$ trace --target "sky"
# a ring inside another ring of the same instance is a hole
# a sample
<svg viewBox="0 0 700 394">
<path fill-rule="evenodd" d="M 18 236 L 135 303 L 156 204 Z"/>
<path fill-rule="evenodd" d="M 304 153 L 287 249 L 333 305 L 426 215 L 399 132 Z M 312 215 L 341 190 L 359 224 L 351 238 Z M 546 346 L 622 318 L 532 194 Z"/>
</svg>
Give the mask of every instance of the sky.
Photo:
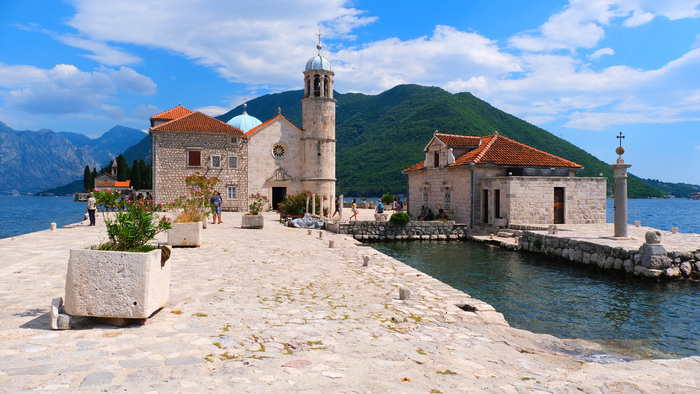
<svg viewBox="0 0 700 394">
<path fill-rule="evenodd" d="M 448 0 L 434 1 L 390 0 L 258 0 L 252 1 L 208 0 L 131 0 L 109 1 L 79 0 L 0 0 L 0 121 L 17 130 L 48 129 L 83 133 L 94 139 L 117 124 L 147 130 L 150 116 L 179 105 L 216 116 L 264 94 L 302 89 L 304 64 L 315 54 L 320 30 L 323 54 L 333 62 L 335 91 L 377 94 L 403 83 L 437 86 L 453 93 L 470 92 L 493 106 L 536 125 L 576 145 L 608 163 L 615 163 L 619 132 L 623 132 L 624 159 L 636 176 L 671 182 L 700 183 L 700 0 Z M 469 130 L 439 130 L 444 133 L 469 134 Z"/>
</svg>

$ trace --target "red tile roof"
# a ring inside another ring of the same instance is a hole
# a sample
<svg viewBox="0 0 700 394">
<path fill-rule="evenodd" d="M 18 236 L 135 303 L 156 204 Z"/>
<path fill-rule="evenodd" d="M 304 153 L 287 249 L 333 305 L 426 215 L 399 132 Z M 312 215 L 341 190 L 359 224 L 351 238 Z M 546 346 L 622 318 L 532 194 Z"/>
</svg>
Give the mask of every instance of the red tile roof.
<svg viewBox="0 0 700 394">
<path fill-rule="evenodd" d="M 244 134 L 242 130 L 198 111 L 196 111 L 189 114 L 151 128 L 150 131 L 192 132 L 228 134 Z"/>
<path fill-rule="evenodd" d="M 164 120 L 168 121 L 181 118 L 182 117 L 191 114 L 193 111 L 179 105 L 178 106 L 166 111 L 160 113 L 151 117 L 151 120 Z"/>
<path fill-rule="evenodd" d="M 478 147 L 481 142 L 481 138 L 479 137 L 445 134 L 439 133 L 434 133 L 435 137 L 437 138 L 449 147 Z"/>
<path fill-rule="evenodd" d="M 463 166 L 473 164 L 480 165 L 516 166 L 539 167 L 582 168 L 581 165 L 531 147 L 515 141 L 498 134 L 482 137 L 466 137 L 480 139 L 480 145 L 475 149 L 457 158 L 449 167 Z M 441 141 L 450 140 L 455 137 L 455 141 L 464 136 L 448 135 L 441 135 L 435 134 Z M 403 170 L 407 172 L 420 170 L 424 168 L 424 163 L 422 162 Z"/>
</svg>

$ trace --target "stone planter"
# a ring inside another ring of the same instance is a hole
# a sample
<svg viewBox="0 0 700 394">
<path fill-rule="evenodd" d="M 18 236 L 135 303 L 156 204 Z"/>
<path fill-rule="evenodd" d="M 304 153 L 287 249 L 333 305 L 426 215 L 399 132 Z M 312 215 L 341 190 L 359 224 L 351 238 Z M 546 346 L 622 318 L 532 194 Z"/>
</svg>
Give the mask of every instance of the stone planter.
<svg viewBox="0 0 700 394">
<path fill-rule="evenodd" d="M 147 253 L 122 252 L 79 249 L 71 249 L 66 280 L 64 311 L 67 315 L 140 319 L 147 318 L 167 303 L 169 297 L 170 265 L 168 261 L 161 263 L 161 250 L 157 249 Z"/>
<path fill-rule="evenodd" d="M 184 223 L 172 223 L 172 228 L 167 231 L 167 241 L 170 246 L 201 246 L 203 223 L 201 222 L 186 222 Z"/>
<path fill-rule="evenodd" d="M 250 229 L 262 229 L 264 225 L 263 215 L 244 214 L 242 217 L 242 222 L 241 227 L 245 229 L 245 228 Z"/>
</svg>

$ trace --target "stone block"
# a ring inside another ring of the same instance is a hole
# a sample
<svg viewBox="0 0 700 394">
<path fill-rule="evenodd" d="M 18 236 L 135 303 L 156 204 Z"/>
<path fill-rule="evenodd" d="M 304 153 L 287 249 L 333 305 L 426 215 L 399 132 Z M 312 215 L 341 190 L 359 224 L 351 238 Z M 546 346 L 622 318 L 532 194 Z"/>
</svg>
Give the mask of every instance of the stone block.
<svg viewBox="0 0 700 394">
<path fill-rule="evenodd" d="M 170 262 L 161 263 L 161 250 L 157 249 L 147 253 L 141 253 L 71 249 L 66 280 L 64 311 L 69 315 L 84 316 L 130 318 L 145 319 L 168 303 L 169 295 L 170 271 Z"/>
<path fill-rule="evenodd" d="M 664 271 L 663 270 L 651 269 L 641 266 L 635 266 L 634 270 L 634 274 L 643 276 L 647 277 L 651 277 L 655 278 L 660 276 Z"/>
<path fill-rule="evenodd" d="M 399 299 L 402 300 L 409 300 L 411 297 L 411 292 L 408 288 L 401 286 L 399 289 Z"/>
<path fill-rule="evenodd" d="M 202 222 L 187 222 L 185 223 L 172 223 L 172 228 L 167 231 L 167 241 L 170 246 L 197 246 L 201 245 L 202 239 Z"/>
<path fill-rule="evenodd" d="M 671 259 L 668 258 L 666 254 L 666 250 L 664 246 L 658 243 L 644 243 L 639 250 L 639 255 L 641 255 L 641 265 L 646 268 L 653 269 L 664 269 L 670 266 Z M 646 234 L 652 233 L 650 231 Z"/>
<path fill-rule="evenodd" d="M 692 271 L 692 265 L 688 262 L 683 262 L 679 267 L 684 276 L 690 276 Z"/>
<path fill-rule="evenodd" d="M 262 229 L 264 226 L 264 219 L 263 215 L 254 215 L 246 214 L 242 216 L 242 220 L 241 227 L 245 229 Z"/>
<path fill-rule="evenodd" d="M 681 276 L 681 270 L 677 267 L 669 267 L 671 268 L 667 268 L 664 272 L 669 278 L 677 278 Z"/>
</svg>

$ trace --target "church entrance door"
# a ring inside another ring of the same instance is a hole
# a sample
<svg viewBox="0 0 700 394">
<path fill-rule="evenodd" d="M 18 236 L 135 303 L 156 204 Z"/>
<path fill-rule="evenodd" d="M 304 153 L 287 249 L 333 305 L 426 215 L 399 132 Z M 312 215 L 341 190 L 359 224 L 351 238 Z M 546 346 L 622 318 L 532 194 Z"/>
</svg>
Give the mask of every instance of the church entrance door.
<svg viewBox="0 0 700 394">
<path fill-rule="evenodd" d="M 286 194 L 286 187 L 272 187 L 272 207 L 273 211 L 278 209 L 278 204 L 285 198 Z"/>
</svg>

